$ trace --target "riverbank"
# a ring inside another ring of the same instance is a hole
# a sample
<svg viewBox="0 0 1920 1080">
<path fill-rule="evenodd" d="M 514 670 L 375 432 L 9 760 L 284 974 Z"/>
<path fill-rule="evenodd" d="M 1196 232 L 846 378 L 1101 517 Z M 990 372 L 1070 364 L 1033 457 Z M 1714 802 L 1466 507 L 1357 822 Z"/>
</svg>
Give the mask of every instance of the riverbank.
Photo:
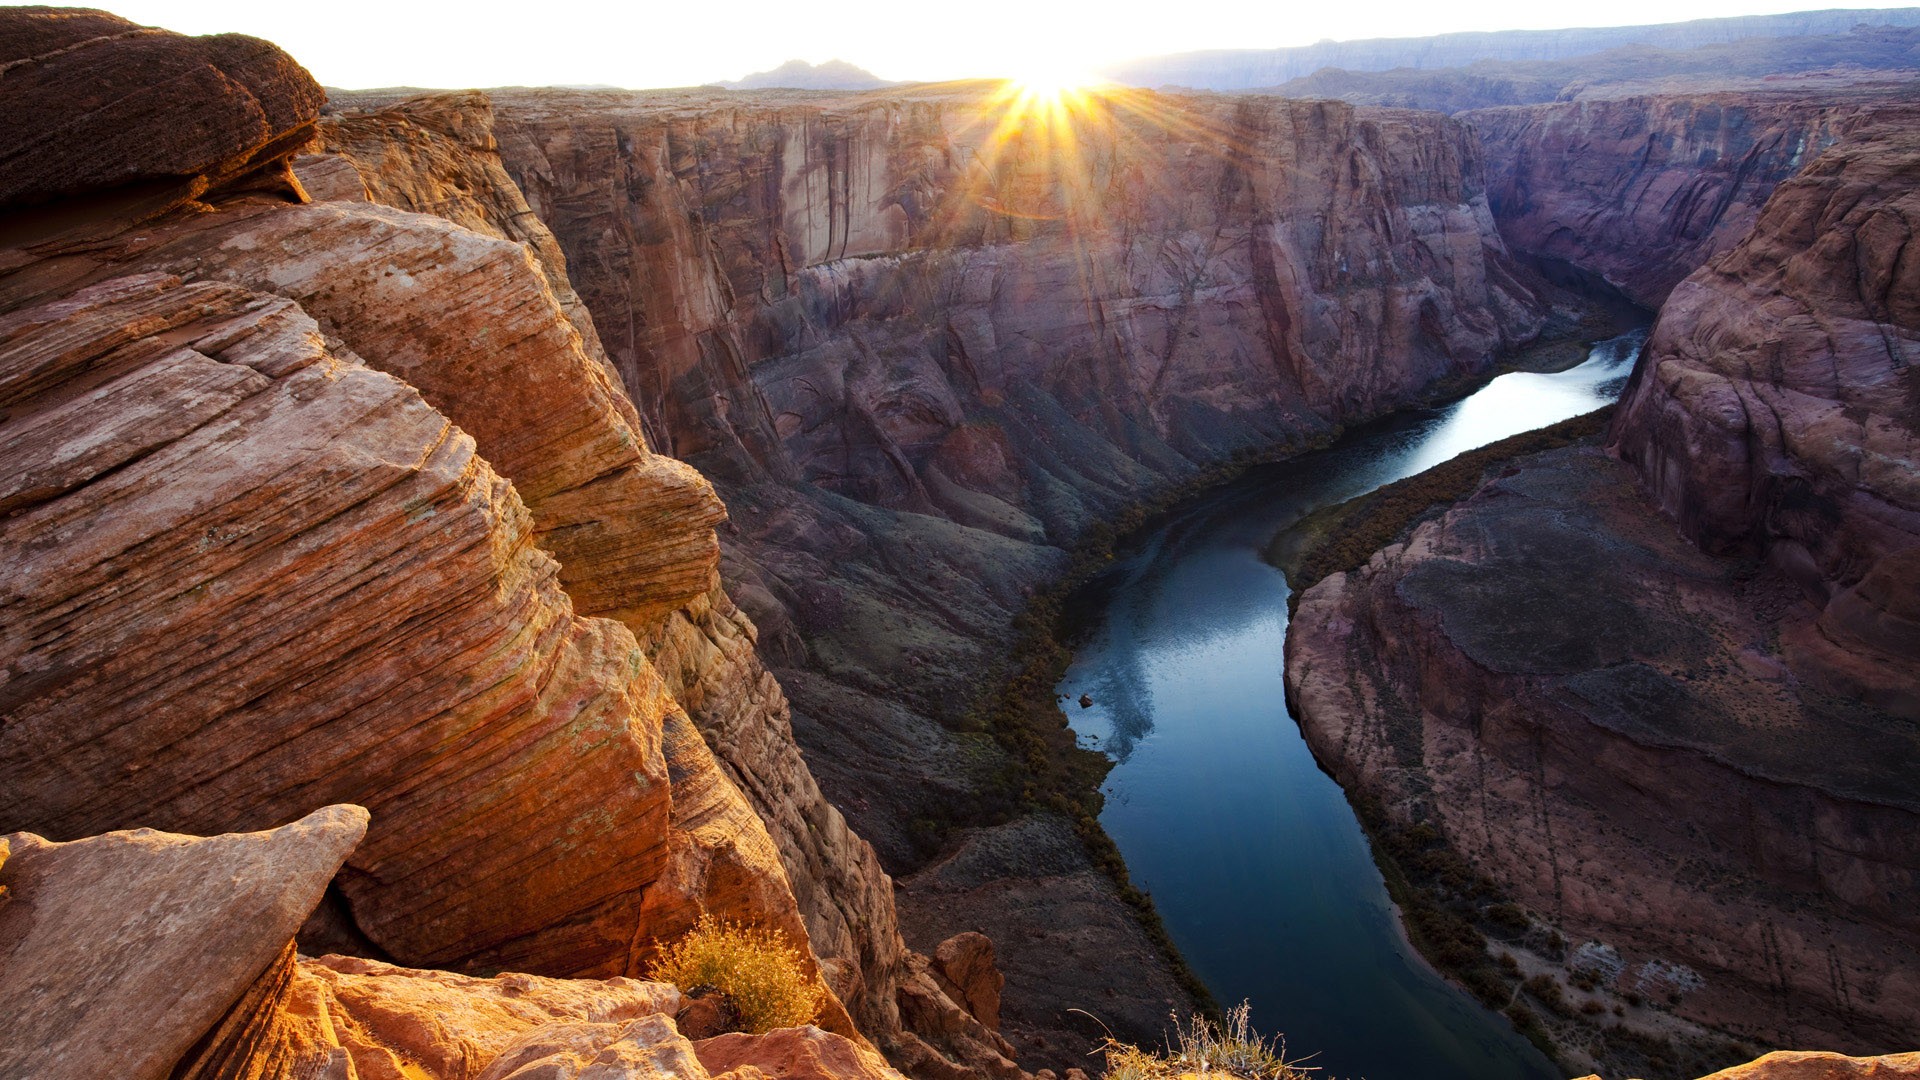
<svg viewBox="0 0 1920 1080">
<path fill-rule="evenodd" d="M 996 777 L 997 795 L 968 805 L 955 802 L 920 822 L 918 841 L 933 857 L 928 866 L 902 879 L 911 910 L 938 914 L 949 921 L 976 922 L 1013 942 L 1027 941 L 1024 951 L 1009 944 L 1006 955 L 1043 951 L 1063 964 L 1093 953 L 1090 943 L 1021 914 L 1048 879 L 1064 892 L 1082 896 L 1075 918 L 1105 921 L 1109 916 L 1083 883 L 1063 874 L 1063 855 L 1044 822 L 1070 823 L 1074 840 L 1098 873 L 1106 878 L 1123 906 L 1196 1006 L 1210 1012 L 1218 1005 L 1174 941 L 1157 906 L 1132 873 L 1119 847 L 1100 822 L 1106 801 L 1100 790 L 1113 765 L 1107 755 L 1081 744 L 1056 698 L 1056 686 L 1073 661 L 1067 600 L 1116 563 L 1116 556 L 1170 512 L 1263 467 L 1273 467 L 1334 444 L 1351 433 L 1389 421 L 1379 417 L 1346 429 L 1325 430 L 1258 452 L 1243 453 L 1174 484 L 1085 531 L 1071 551 L 1064 571 L 1033 592 L 1014 623 L 1015 641 L 1002 654 L 1006 661 L 965 715 L 963 730 L 994 741 L 1013 762 Z M 1473 378 L 1439 382 L 1394 416 L 1413 416 L 1445 408 L 1512 372 L 1560 371 L 1588 353 L 1587 338 L 1620 328 L 1603 313 L 1568 314 L 1558 326 L 1562 336 L 1503 357 L 1496 369 Z M 1072 1010 L 1098 1007 L 1108 991 L 1060 986 L 1041 969 L 1049 989 L 1013 1011 L 1031 1016 L 1036 1005 L 1057 1021 L 1062 1016 L 1097 1042 L 1101 1030 Z M 1106 1001 L 1122 1017 L 1141 1015 L 1141 1001 Z M 964 848 L 988 847 L 995 855 L 986 861 Z M 1144 1013 L 1164 1021 L 1166 1008 Z M 1009 1033 L 1027 1055 L 1021 1034 Z M 982 905 L 997 902 L 997 915 Z M 967 842 L 952 841 L 964 829 Z"/>
</svg>

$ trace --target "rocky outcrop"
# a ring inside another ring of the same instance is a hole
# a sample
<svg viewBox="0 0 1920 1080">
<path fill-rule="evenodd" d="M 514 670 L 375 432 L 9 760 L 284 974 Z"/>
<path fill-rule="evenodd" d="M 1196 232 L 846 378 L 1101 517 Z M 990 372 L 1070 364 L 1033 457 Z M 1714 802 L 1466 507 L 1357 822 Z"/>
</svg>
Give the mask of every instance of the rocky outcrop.
<svg viewBox="0 0 1920 1080">
<path fill-rule="evenodd" d="M 1831 693 L 1861 699 L 1898 716 L 1920 718 L 1920 432 L 1920 275 L 1906 254 L 1920 217 L 1920 140 L 1912 135 L 1916 113 L 1887 111 L 1778 188 L 1750 237 L 1676 289 L 1662 315 L 1616 427 L 1619 452 L 1639 472 L 1655 500 L 1696 543 L 1711 551 L 1759 556 L 1788 574 L 1820 613 L 1805 635 L 1786 642 L 1797 667 Z"/>
<path fill-rule="evenodd" d="M 1826 1052 L 1777 1051 L 1749 1063 L 1717 1073 L 1705 1080 L 1889 1080 L 1920 1075 L 1920 1053 L 1907 1053 L 1868 1058 L 1853 1058 Z"/>
<path fill-rule="evenodd" d="M 1381 799 L 1398 822 L 1428 826 L 1578 949 L 1534 960 L 1548 976 L 1667 1002 L 1678 1015 L 1767 1044 L 1901 1050 L 1920 1020 L 1920 928 L 1909 901 L 1920 889 L 1920 793 L 1902 762 L 1915 761 L 1912 559 L 1919 549 L 1909 353 L 1915 336 L 1904 248 L 1918 158 L 1910 121 L 1863 124 L 1775 192 L 1748 238 L 1676 287 L 1654 329 L 1615 426 L 1619 460 L 1592 446 L 1524 458 L 1438 520 L 1304 594 L 1288 645 L 1288 687 L 1314 751 L 1344 784 Z"/>
<path fill-rule="evenodd" d="M 0 996 L 8 1017 L 0 1064 L 9 1076 L 194 1080 L 285 1080 L 321 1076 L 389 1080 L 505 1080 L 510 1077 L 646 1078 L 663 1075 L 708 1080 L 707 1056 L 738 1080 L 802 1074 L 820 1080 L 901 1080 L 873 1051 L 847 1038 L 810 1027 L 690 1042 L 675 1026 L 685 998 L 674 986 L 622 978 L 578 981 L 509 973 L 486 979 L 338 956 L 295 959 L 292 937 L 367 827 L 369 815 L 359 807 L 332 806 L 271 832 L 200 838 L 137 829 L 57 844 L 23 832 L 1 839 Z"/>
<path fill-rule="evenodd" d="M 0 598 L 0 761 L 8 772 L 0 823 L 66 838 L 135 823 L 207 832 L 272 824 L 318 802 L 357 801 L 375 813 L 369 835 L 340 874 L 329 910 L 345 937 L 412 962 L 609 975 L 639 970 L 654 945 L 709 912 L 806 935 L 774 842 L 659 676 L 631 628 L 580 608 L 650 627 L 713 588 L 719 502 L 691 468 L 648 452 L 630 402 L 578 333 L 529 249 L 431 217 L 365 204 L 298 205 L 299 187 L 201 192 L 209 202 L 82 245 L 51 239 L 0 258 L 0 450 L 8 480 L 0 552 L 10 572 Z M 820 1022 L 854 1033 L 837 1000 Z M 157 105 L 126 120 L 156 125 L 172 114 Z M 217 126 L 200 132 L 212 160 L 222 144 Z M 111 65 L 118 39 L 86 47 Z M 280 167 L 294 147 L 275 137 Z"/>
<path fill-rule="evenodd" d="M 793 738 L 785 695 L 755 653 L 757 629 L 717 586 L 668 613 L 619 611 L 640 639 L 673 698 L 686 709 L 734 787 L 740 790 L 773 837 L 826 978 L 851 1011 L 858 1026 L 891 1052 L 918 1059 L 938 1057 L 901 1028 L 897 997 L 909 961 L 894 911 L 892 886 L 872 851 L 821 793 Z M 591 356 L 603 355 L 591 320 L 572 298 L 564 257 L 498 163 L 490 102 L 484 95 L 470 93 L 410 99 L 367 111 L 336 112 L 321 124 L 321 150 L 295 163 L 301 176 L 328 176 L 349 167 L 354 182 L 327 190 L 341 202 L 372 201 L 430 211 L 479 231 L 525 244 L 533 251 L 555 292 L 584 327 L 583 345 Z M 675 798 L 687 800 L 695 786 L 678 781 Z"/>
<path fill-rule="evenodd" d="M 1717 1072 L 1700 1080 L 1891 1080 L 1920 1075 L 1920 1053 L 1911 1053 L 1859 1058 L 1824 1052 L 1776 1051 L 1748 1063 Z M 1589 1076 L 1581 1080 L 1602 1080 L 1597 1076 Z"/>
<path fill-rule="evenodd" d="M 0 229 L 0 244 L 12 246 L 43 242 L 79 229 L 78 239 L 134 224 L 211 192 L 257 187 L 290 188 L 285 157 L 309 139 L 324 93 L 307 72 L 272 44 L 240 35 L 189 38 L 91 10 L 29 7 L 11 13 L 0 41 L 0 73 L 4 73 L 9 130 L 0 146 L 0 208 L 39 207 L 32 216 L 11 216 Z"/>
<path fill-rule="evenodd" d="M 28 832 L 0 837 L 0 1007 L 7 1019 L 0 1043 L 0 1075 L 79 1080 L 108 1076 L 145 1080 L 255 1076 L 247 1065 L 286 1057 L 288 1033 L 284 1015 L 294 971 L 293 936 L 367 826 L 367 813 L 358 807 L 333 805 L 276 830 L 203 839 L 141 829 L 55 844 Z"/>
<path fill-rule="evenodd" d="M 300 961 L 286 1012 L 308 1055 L 326 1053 L 348 1060 L 359 1078 L 406 1077 L 412 1080 L 506 1080 L 514 1078 L 618 1080 L 666 1075 L 694 1080 L 731 1075 L 737 1080 L 798 1076 L 821 1080 L 901 1080 L 871 1048 L 815 1027 L 781 1029 L 760 1035 L 730 1034 L 694 1042 L 677 1027 L 674 1017 L 686 1000 L 674 986 L 628 979 L 569 980 L 510 974 L 484 979 L 335 956 Z"/>
<path fill-rule="evenodd" d="M 1761 89 L 1577 101 L 1464 113 L 1488 163 L 1487 196 L 1503 236 L 1520 252 L 1570 262 L 1601 276 L 1641 304 L 1657 308 L 1678 282 L 1747 235 L 1774 188 L 1905 91 L 1872 84 L 1845 88 L 1815 85 L 1793 90 Z"/>
</svg>

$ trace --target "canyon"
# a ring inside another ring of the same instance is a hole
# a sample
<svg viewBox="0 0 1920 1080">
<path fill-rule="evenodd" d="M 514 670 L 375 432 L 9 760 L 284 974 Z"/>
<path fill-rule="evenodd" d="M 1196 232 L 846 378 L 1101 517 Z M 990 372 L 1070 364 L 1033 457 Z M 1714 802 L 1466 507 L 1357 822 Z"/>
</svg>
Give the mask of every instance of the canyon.
<svg viewBox="0 0 1920 1080">
<path fill-rule="evenodd" d="M 1627 97 L 1445 115 L 1269 97 L 1115 91 L 1049 102 L 997 83 L 811 92 L 505 90 L 430 95 L 326 92 L 274 45 L 231 35 L 189 39 L 91 11 L 0 12 L 0 102 L 30 120 L 0 150 L 0 772 L 0 950 L 0 1001 L 39 1001 L 91 953 L 113 958 L 72 994 L 95 1025 L 171 993 L 152 1039 L 116 1041 L 48 1006 L 3 1040 L 82 1075 L 566 1076 L 590 1063 L 688 1075 L 1003 1080 L 1083 1069 L 1102 1029 L 1151 1045 L 1169 1014 L 1197 1007 L 1169 956 L 1046 784 L 1102 768 L 1066 729 L 1008 733 L 978 714 L 1026 609 L 1132 508 L 1486 378 L 1534 345 L 1588 334 L 1587 305 L 1548 277 L 1564 261 L 1663 312 L 1610 442 L 1530 459 L 1352 575 L 1334 575 L 1304 597 L 1286 676 L 1317 754 L 1346 786 L 1437 830 L 1545 925 L 1594 936 L 1689 1018 L 1769 1044 L 1891 1050 L 1915 1024 L 1914 796 L 1884 763 L 1910 759 L 1916 636 L 1909 227 L 1914 111 L 1899 83 Z M 782 931 L 825 998 L 815 1027 L 690 1039 L 680 991 L 641 979 L 657 946 L 711 914 Z M 200 948 L 227 958 L 204 986 L 167 985 Z M 83 906 L 81 886 L 150 902 Z M 86 912 L 63 938 L 41 906 Z M 157 934 L 183 953 L 129 958 Z"/>
</svg>

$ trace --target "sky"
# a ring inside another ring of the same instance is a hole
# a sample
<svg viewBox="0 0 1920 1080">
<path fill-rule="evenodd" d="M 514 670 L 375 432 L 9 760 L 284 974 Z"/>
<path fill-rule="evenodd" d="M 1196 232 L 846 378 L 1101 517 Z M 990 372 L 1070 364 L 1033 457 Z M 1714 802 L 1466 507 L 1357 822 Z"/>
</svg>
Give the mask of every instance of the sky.
<svg viewBox="0 0 1920 1080">
<path fill-rule="evenodd" d="M 416 2 L 412 0 L 328 0 L 324 5 L 253 0 L 92 0 L 125 18 L 186 33 L 242 32 L 272 40 L 297 58 L 325 85 L 351 89 L 401 85 L 454 88 L 518 85 L 608 85 L 635 88 L 686 86 L 732 79 L 794 59 L 850 61 L 890 80 L 936 80 L 973 77 L 1064 78 L 1138 56 L 1211 48 L 1269 48 L 1357 38 L 1421 36 L 1452 31 L 1623 25 L 1834 7 L 1900 7 L 1915 0 L 1821 4 L 1816 0 L 1626 0 L 1584 5 L 1498 0 L 1462 4 L 1415 0 L 1316 0 L 1104 0 L 1100 2 L 868 0 L 618 0 Z"/>
</svg>

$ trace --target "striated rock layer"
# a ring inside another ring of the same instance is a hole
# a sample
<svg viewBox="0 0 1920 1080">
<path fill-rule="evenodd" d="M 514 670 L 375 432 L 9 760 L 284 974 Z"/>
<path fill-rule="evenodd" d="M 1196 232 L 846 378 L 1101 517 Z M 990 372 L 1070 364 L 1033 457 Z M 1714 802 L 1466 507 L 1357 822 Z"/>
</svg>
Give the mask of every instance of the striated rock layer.
<svg viewBox="0 0 1920 1080">
<path fill-rule="evenodd" d="M 1748 234 L 1773 188 L 1884 108 L 1897 110 L 1920 95 L 1915 84 L 1832 85 L 1816 80 L 1793 90 L 1765 88 L 1626 97 L 1480 110 L 1459 114 L 1479 141 L 1487 167 L 1487 197 L 1503 236 L 1519 252 L 1570 262 L 1598 274 L 1643 305 L 1658 307 L 1681 280 Z"/>
<path fill-rule="evenodd" d="M 1674 290 L 1615 426 L 1619 453 L 1638 470 L 1656 503 L 1705 550 L 1761 557 L 1793 579 L 1819 614 L 1809 634 L 1786 643 L 1796 666 L 1833 694 L 1858 698 L 1908 720 L 1920 719 L 1920 381 L 1920 271 L 1907 253 L 1920 221 L 1920 109 L 1886 110 L 1776 191 L 1750 237 Z"/>
<path fill-rule="evenodd" d="M 825 977 L 852 1011 L 855 1022 L 905 1065 L 950 1068 L 943 1056 L 1003 1074 L 1013 1069 L 987 1032 L 969 1018 L 954 1032 L 927 1032 L 935 1047 L 903 1029 L 898 1001 L 905 988 L 927 982 L 909 969 L 909 956 L 898 930 L 891 883 L 871 850 L 821 794 L 793 739 L 786 698 L 754 651 L 757 629 L 717 586 L 666 614 L 630 609 L 616 612 L 639 637 L 674 698 L 687 710 L 730 780 L 773 836 Z M 322 122 L 319 150 L 295 163 L 310 190 L 344 202 L 373 201 L 428 210 L 474 229 L 528 245 L 583 334 L 588 355 L 603 356 L 591 319 L 573 298 L 562 254 L 504 171 L 494 150 L 492 109 L 486 96 L 472 93 L 410 99 L 375 111 L 335 113 Z M 685 802 L 703 790 L 726 796 L 732 789 L 714 773 L 713 784 L 676 780 L 676 798 Z M 934 990 L 945 1011 L 956 1007 Z"/>
<path fill-rule="evenodd" d="M 1305 594 L 1288 645 L 1288 683 L 1309 741 L 1341 782 L 1381 798 L 1398 821 L 1427 823 L 1545 922 L 1583 945 L 1549 972 L 1601 971 L 1610 990 L 1669 1000 L 1679 1015 L 1765 1043 L 1875 1052 L 1903 1049 L 1920 1025 L 1920 795 L 1915 734 L 1914 556 L 1920 549 L 1911 366 L 1915 335 L 1904 249 L 1920 160 L 1910 121 L 1863 125 L 1777 189 L 1746 239 L 1673 290 L 1616 419 L 1617 459 L 1594 447 L 1530 457 L 1353 574 L 1334 575 Z"/>
<path fill-rule="evenodd" d="M 337 878 L 329 908 L 334 933 L 411 963 L 608 975 L 638 971 L 655 944 L 710 912 L 807 936 L 775 843 L 650 661 L 627 621 L 649 629 L 714 588 L 719 502 L 697 472 L 648 450 L 630 402 L 551 287 L 559 266 L 542 266 L 524 246 L 431 217 L 363 203 L 306 204 L 292 180 L 271 191 L 225 187 L 127 232 L 111 206 L 92 215 L 84 243 L 46 232 L 0 256 L 0 558 L 10 569 L 0 593 L 1 825 L 65 839 L 136 823 L 203 832 L 272 825 L 319 803 L 353 800 L 374 812 L 368 835 Z M 86 46 L 105 65 L 156 33 L 138 31 Z M 268 140 L 281 173 L 311 111 Z M 217 160 L 225 137 L 212 127 L 170 133 Z M 179 104 L 167 98 L 124 119 L 159 127 Z M 84 209 L 102 181 L 76 171 L 69 202 Z M 856 1031 L 835 998 L 820 1022 L 846 1034 Z M 44 211 L 12 204 L 7 221 L 34 223 Z M 30 10 L 6 16 L 5 26 L 46 18 Z M 215 52 L 219 40 L 167 39 Z"/>
</svg>

